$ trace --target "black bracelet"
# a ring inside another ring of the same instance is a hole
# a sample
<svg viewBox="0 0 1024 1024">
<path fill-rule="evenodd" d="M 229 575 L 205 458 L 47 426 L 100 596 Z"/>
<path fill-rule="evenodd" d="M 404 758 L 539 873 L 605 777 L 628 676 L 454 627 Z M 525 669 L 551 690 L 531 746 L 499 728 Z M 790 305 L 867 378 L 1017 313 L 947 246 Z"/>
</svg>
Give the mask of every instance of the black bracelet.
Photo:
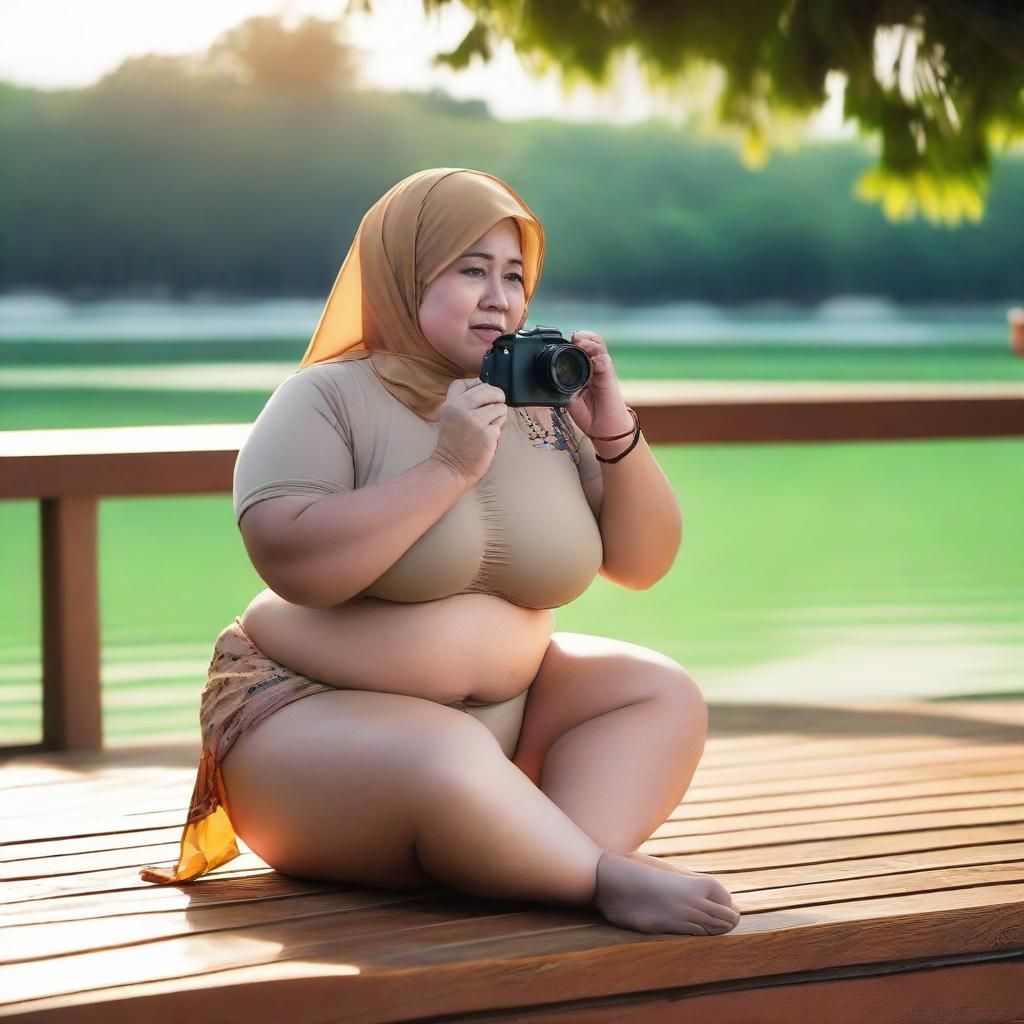
<svg viewBox="0 0 1024 1024">
<path fill-rule="evenodd" d="M 641 428 L 638 421 L 637 422 L 635 433 L 630 445 L 621 453 L 613 458 L 604 458 L 595 452 L 595 456 L 598 461 L 604 463 L 616 463 L 635 448 L 639 441 L 641 432 Z"/>
</svg>

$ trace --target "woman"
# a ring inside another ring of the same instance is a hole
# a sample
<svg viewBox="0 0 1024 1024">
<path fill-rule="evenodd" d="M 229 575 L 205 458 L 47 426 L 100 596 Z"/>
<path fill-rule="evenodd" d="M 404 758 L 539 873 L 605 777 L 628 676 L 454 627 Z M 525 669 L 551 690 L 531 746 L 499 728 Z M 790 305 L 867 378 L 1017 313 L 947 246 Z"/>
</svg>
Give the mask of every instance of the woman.
<svg viewBox="0 0 1024 1024">
<path fill-rule="evenodd" d="M 176 869 L 143 869 L 144 880 L 187 881 L 237 855 L 236 833 L 269 865 L 291 876 L 400 888 L 446 884 L 476 895 L 598 908 L 610 922 L 641 931 L 707 935 L 730 931 L 739 919 L 727 890 L 712 877 L 664 864 L 636 850 L 683 797 L 703 750 L 708 716 L 699 688 L 674 660 L 635 644 L 554 630 L 552 611 L 582 593 L 598 572 L 635 590 L 666 573 L 679 546 L 679 505 L 624 401 L 603 338 L 580 330 L 572 338 L 592 359 L 593 376 L 566 409 L 506 407 L 502 390 L 479 380 L 482 358 L 496 337 L 522 328 L 544 264 L 544 229 L 516 192 L 497 177 L 470 169 L 444 168 L 417 173 L 396 184 L 365 215 L 301 365 L 271 396 L 238 457 L 234 485 L 235 514 L 251 560 L 268 586 L 218 639 L 202 701 L 203 753 Z"/>
</svg>

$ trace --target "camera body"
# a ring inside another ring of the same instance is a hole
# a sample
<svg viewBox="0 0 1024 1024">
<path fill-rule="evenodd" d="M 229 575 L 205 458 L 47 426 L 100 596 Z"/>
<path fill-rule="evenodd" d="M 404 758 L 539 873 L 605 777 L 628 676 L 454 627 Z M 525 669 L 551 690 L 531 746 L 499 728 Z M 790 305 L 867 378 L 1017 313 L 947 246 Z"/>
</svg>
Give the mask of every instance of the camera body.
<svg viewBox="0 0 1024 1024">
<path fill-rule="evenodd" d="M 480 381 L 502 388 L 507 406 L 534 406 L 567 407 L 574 395 L 588 383 L 593 372 L 589 355 L 571 341 L 567 341 L 556 328 L 537 327 L 498 337 L 483 357 Z"/>
</svg>

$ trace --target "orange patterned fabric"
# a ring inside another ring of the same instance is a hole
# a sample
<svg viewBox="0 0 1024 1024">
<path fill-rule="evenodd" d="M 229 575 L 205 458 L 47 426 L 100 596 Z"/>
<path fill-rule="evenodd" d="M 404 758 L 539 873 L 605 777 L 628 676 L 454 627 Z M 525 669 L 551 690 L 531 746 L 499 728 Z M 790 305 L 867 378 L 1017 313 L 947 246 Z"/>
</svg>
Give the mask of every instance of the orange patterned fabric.
<svg viewBox="0 0 1024 1024">
<path fill-rule="evenodd" d="M 202 750 L 195 784 L 182 835 L 177 865 L 167 868 L 152 866 L 141 869 L 139 877 L 148 882 L 169 883 L 190 881 L 236 857 L 239 851 L 231 821 L 220 765 L 237 738 L 289 703 L 312 694 L 336 688 L 326 683 L 297 674 L 269 658 L 258 649 L 236 618 L 217 638 L 200 704 Z"/>
</svg>

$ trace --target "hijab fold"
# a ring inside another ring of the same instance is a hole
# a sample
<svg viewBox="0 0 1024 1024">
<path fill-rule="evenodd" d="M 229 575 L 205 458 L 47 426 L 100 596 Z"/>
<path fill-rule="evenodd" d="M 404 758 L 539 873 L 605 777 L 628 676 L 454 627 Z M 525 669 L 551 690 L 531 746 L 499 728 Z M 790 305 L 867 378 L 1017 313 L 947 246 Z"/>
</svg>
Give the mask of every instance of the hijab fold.
<svg viewBox="0 0 1024 1024">
<path fill-rule="evenodd" d="M 468 376 L 463 369 L 432 348 L 419 327 L 418 312 L 425 287 L 472 244 L 500 221 L 512 217 L 520 233 L 526 306 L 516 331 L 525 325 L 528 304 L 536 290 L 543 266 L 545 238 L 541 223 L 517 193 L 501 179 L 485 172 L 463 168 L 435 168 L 416 173 L 395 184 L 364 215 L 299 367 L 335 361 L 367 358 L 386 389 L 423 419 L 436 422 L 452 380 Z"/>
</svg>

